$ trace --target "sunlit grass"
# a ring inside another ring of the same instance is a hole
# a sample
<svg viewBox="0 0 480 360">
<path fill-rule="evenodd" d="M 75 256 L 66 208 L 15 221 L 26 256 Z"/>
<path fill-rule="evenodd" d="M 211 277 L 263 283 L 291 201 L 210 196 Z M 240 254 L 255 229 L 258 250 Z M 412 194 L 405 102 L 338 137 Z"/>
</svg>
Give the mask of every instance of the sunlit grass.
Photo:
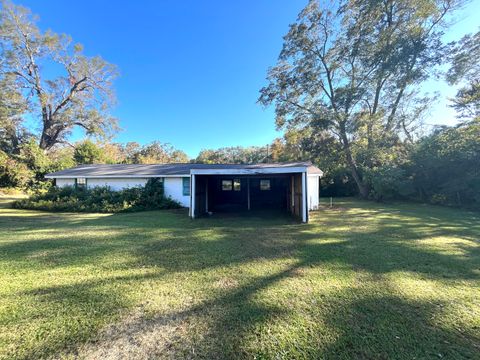
<svg viewBox="0 0 480 360">
<path fill-rule="evenodd" d="M 379 204 L 346 199 L 312 214 L 310 225 L 299 224 L 288 218 L 218 217 L 190 220 L 183 211 L 163 211 L 109 215 L 95 214 L 66 214 L 13 210 L 4 205 L 0 211 L 0 358 L 18 359 L 56 357 L 105 358 L 346 358 L 475 358 L 480 350 L 480 219 L 478 214 L 437 207 L 407 204 Z"/>
</svg>

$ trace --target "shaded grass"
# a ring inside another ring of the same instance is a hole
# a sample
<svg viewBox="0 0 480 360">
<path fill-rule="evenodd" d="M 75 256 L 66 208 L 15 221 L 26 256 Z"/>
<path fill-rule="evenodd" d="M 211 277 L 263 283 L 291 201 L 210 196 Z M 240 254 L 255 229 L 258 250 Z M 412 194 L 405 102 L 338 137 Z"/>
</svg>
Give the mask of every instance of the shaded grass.
<svg viewBox="0 0 480 360">
<path fill-rule="evenodd" d="M 437 207 L 406 204 L 383 205 L 347 199 L 339 201 L 333 209 L 325 208 L 312 214 L 311 224 L 303 225 L 283 217 L 219 217 L 190 220 L 183 211 L 160 211 L 126 214 L 57 214 L 9 209 L 5 205 L 0 211 L 0 358 L 84 357 L 91 358 L 327 358 L 403 359 L 422 358 L 476 358 L 480 350 L 480 219 L 478 214 Z"/>
</svg>

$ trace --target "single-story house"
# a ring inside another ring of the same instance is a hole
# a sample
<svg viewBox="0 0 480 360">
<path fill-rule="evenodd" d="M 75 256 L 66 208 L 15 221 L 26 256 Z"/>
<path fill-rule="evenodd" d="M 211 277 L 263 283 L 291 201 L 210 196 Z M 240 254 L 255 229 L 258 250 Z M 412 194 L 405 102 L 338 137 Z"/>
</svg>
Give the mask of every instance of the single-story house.
<svg viewBox="0 0 480 360">
<path fill-rule="evenodd" d="M 149 178 L 160 178 L 164 183 L 165 194 L 189 209 L 189 214 L 193 218 L 209 213 L 228 211 L 235 211 L 269 209 L 284 209 L 304 222 L 308 222 L 308 210 L 318 209 L 320 177 L 323 175 L 322 171 L 308 162 L 290 163 L 250 164 L 246 165 L 234 164 L 161 164 L 143 165 L 139 164 L 97 165 L 83 165 L 53 173 L 47 174 L 45 178 L 54 179 L 57 186 L 83 186 L 87 187 L 108 186 L 114 190 L 137 186 L 144 186 Z"/>
</svg>

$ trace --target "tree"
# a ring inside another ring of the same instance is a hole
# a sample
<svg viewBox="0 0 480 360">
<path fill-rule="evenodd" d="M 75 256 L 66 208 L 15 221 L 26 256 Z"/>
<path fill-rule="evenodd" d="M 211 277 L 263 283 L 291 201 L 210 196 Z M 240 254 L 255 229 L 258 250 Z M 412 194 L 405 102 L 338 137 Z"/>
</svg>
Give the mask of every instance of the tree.
<svg viewBox="0 0 480 360">
<path fill-rule="evenodd" d="M 468 206 L 480 208 L 480 118 L 454 127 L 441 127 L 417 143 L 410 155 L 410 159 L 407 169 L 412 179 L 413 184 L 423 200 L 443 205 Z"/>
<path fill-rule="evenodd" d="M 102 152 L 101 148 L 88 139 L 76 145 L 73 156 L 74 159 L 77 164 L 93 164 L 102 162 Z"/>
<path fill-rule="evenodd" d="M 11 156 L 23 164 L 27 166 L 32 173 L 32 177 L 30 181 L 32 185 L 38 185 L 45 182 L 47 180 L 43 177 L 48 173 L 62 170 L 66 168 L 72 167 L 76 164 L 73 159 L 73 152 L 70 146 L 66 147 L 57 146 L 53 149 L 49 150 L 47 153 L 40 148 L 34 138 L 31 138 L 21 145 L 19 155 L 17 156 Z"/>
<path fill-rule="evenodd" d="M 0 187 L 18 187 L 23 188 L 27 186 L 34 176 L 33 172 L 24 164 L 14 159 L 1 150 L 0 151 Z"/>
<path fill-rule="evenodd" d="M 139 143 L 135 142 L 127 142 L 126 144 L 122 145 L 121 146 L 121 150 L 124 155 L 125 159 L 124 162 L 129 163 L 133 163 L 135 162 L 136 154 L 141 150 L 141 146 Z"/>
<path fill-rule="evenodd" d="M 38 145 L 33 138 L 21 146 L 19 158 L 29 169 L 33 171 L 37 180 L 43 180 L 43 176 L 49 171 L 52 163 L 50 156 L 43 151 Z"/>
<path fill-rule="evenodd" d="M 456 45 L 452 52 L 452 64 L 447 74 L 447 81 L 452 85 L 461 83 L 462 85 L 453 101 L 453 106 L 458 113 L 458 116 L 463 119 L 470 119 L 480 118 L 480 64 L 479 60 L 480 56 L 480 31 L 475 34 L 470 34 L 463 37 Z"/>
<path fill-rule="evenodd" d="M 117 143 L 107 143 L 109 142 L 102 144 L 101 148 L 102 152 L 102 156 L 105 163 L 110 164 L 116 164 L 125 163 L 126 161 L 126 157 L 121 144 Z"/>
<path fill-rule="evenodd" d="M 185 152 L 176 149 L 170 144 L 166 143 L 162 143 L 158 141 L 155 141 L 132 152 L 132 157 L 130 162 L 140 164 L 170 163 L 184 163 L 188 162 L 188 157 Z M 135 143 L 127 143 L 127 148 L 130 147 L 130 151 L 135 148 Z"/>
<path fill-rule="evenodd" d="M 284 43 L 277 65 L 268 70 L 268 85 L 261 89 L 260 101 L 265 107 L 274 103 L 277 127 L 289 130 L 313 127 L 312 134 L 337 142 L 362 197 L 368 197 L 369 189 L 363 170 L 376 166 L 376 154 L 390 153 L 399 143 L 413 139 L 413 133 L 418 125 L 416 121 L 428 106 L 428 99 L 420 95 L 417 90 L 420 84 L 431 76 L 437 65 L 441 64 L 449 48 L 441 43 L 442 29 L 445 25 L 445 17 L 457 4 L 452 0 L 350 0 L 343 3 L 319 3 L 315 0 L 311 0 L 284 38 Z"/>
<path fill-rule="evenodd" d="M 0 76 L 0 149 L 7 153 L 18 153 L 21 143 L 30 137 L 29 133 L 22 125 L 22 116 L 27 108 L 27 103 L 16 88 L 13 76 L 4 75 Z"/>
<path fill-rule="evenodd" d="M 270 145 L 262 146 L 256 146 L 244 147 L 240 146 L 230 147 L 225 147 L 217 149 L 202 149 L 196 159 L 196 162 L 209 164 L 216 163 L 244 164 L 268 162 L 269 161 L 273 161 L 272 156 L 278 156 L 278 148 L 279 144 L 276 144 L 274 149 L 275 154 L 271 152 L 272 149 Z"/>
<path fill-rule="evenodd" d="M 3 1 L 0 16 L 0 57 L 4 59 L 1 70 L 3 75 L 14 76 L 19 87 L 24 90 L 24 94 L 32 99 L 32 112 L 41 119 L 41 131 L 39 135 L 39 147 L 44 150 L 52 148 L 55 144 L 65 142 L 73 129 L 77 127 L 83 128 L 88 135 L 106 136 L 117 128 L 116 120 L 109 115 L 108 110 L 113 105 L 115 97 L 112 88 L 112 82 L 117 74 L 116 67 L 108 63 L 98 56 L 88 57 L 84 55 L 80 44 L 73 45 L 70 37 L 63 34 L 56 34 L 51 31 L 41 32 L 36 24 L 37 18 L 26 8 L 15 5 L 8 1 Z M 53 69 L 62 69 L 56 76 L 46 78 Z"/>
</svg>

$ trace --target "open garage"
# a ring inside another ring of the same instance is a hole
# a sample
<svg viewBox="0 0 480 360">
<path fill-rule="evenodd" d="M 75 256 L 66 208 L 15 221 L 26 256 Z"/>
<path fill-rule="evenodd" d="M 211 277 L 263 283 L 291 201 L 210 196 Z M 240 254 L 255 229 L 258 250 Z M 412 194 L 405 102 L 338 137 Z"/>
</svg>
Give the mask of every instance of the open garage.
<svg viewBox="0 0 480 360">
<path fill-rule="evenodd" d="M 313 166 L 300 167 L 294 166 L 287 167 L 261 166 L 257 164 L 255 167 L 249 166 L 225 165 L 221 168 L 201 169 L 192 169 L 191 183 L 192 189 L 191 195 L 192 199 L 191 216 L 196 217 L 208 214 L 256 211 L 272 211 L 289 213 L 304 222 L 308 222 L 308 210 L 312 210 L 318 207 L 319 185 L 320 170 Z"/>
</svg>

